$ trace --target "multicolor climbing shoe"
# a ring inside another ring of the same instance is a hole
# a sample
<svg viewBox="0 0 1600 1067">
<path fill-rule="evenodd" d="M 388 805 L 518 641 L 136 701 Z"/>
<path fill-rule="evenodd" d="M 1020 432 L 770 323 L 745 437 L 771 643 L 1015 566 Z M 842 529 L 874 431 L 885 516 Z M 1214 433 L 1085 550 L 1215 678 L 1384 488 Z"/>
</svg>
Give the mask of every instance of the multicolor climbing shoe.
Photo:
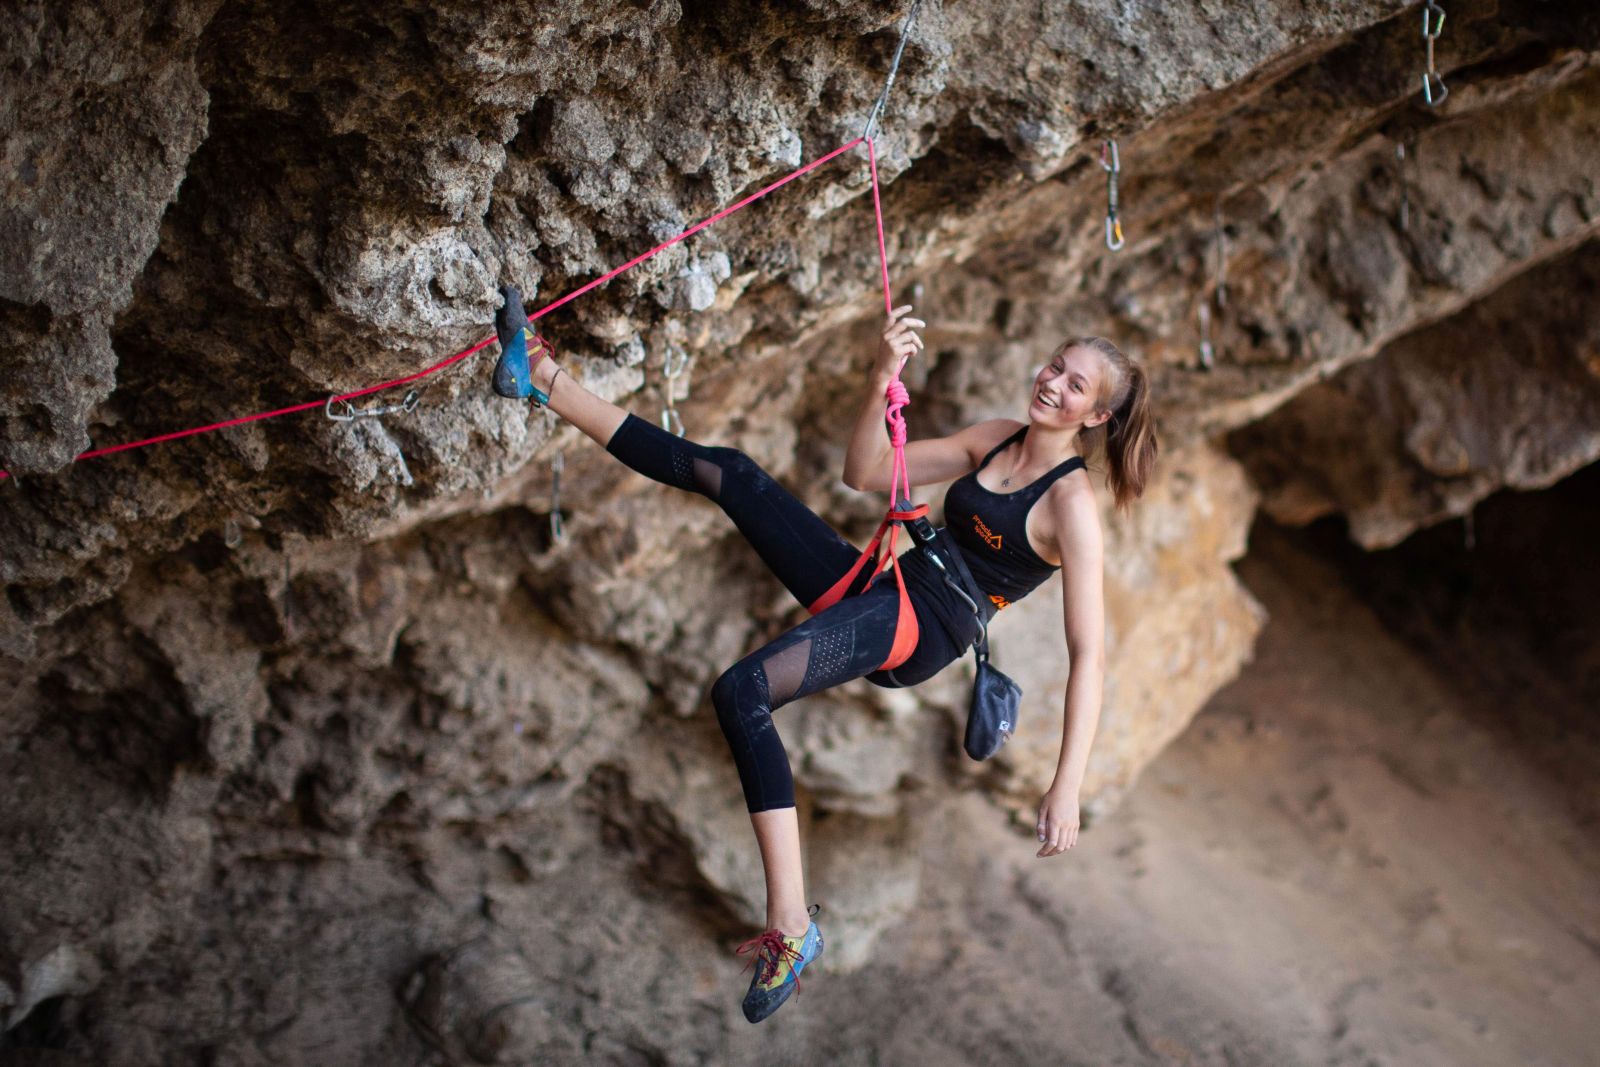
<svg viewBox="0 0 1600 1067">
<path fill-rule="evenodd" d="M 746 942 L 736 950 L 737 955 L 755 951 L 755 957 L 752 962 L 755 972 L 742 1006 L 746 1019 L 752 1023 L 760 1022 L 777 1010 L 799 986 L 799 977 L 802 969 L 822 954 L 823 938 L 817 925 L 813 920 L 804 935 L 791 937 L 774 928 Z M 814 916 L 820 908 L 818 904 L 807 910 Z"/>
<path fill-rule="evenodd" d="M 494 370 L 493 387 L 498 395 L 510 398 L 534 398 L 539 405 L 548 404 L 549 396 L 533 384 L 532 369 L 544 356 L 551 354 L 552 348 L 547 341 L 532 331 L 517 287 L 507 285 L 500 288 L 504 301 L 496 316 L 496 332 L 500 348 L 500 355 Z M 530 362 L 530 344 L 533 349 Z"/>
</svg>

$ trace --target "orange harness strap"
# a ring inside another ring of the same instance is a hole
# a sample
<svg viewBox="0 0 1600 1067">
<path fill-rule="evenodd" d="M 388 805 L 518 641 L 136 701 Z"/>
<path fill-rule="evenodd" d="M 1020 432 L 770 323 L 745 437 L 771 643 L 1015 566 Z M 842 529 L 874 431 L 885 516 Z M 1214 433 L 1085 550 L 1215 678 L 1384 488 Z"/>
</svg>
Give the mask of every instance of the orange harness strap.
<svg viewBox="0 0 1600 1067">
<path fill-rule="evenodd" d="M 862 593 L 871 588 L 873 582 L 884 573 L 884 554 L 894 572 L 898 588 L 898 608 L 894 641 L 890 653 L 878 669 L 893 669 L 908 660 L 918 643 L 919 630 L 895 549 L 901 522 L 926 516 L 929 509 L 925 503 L 905 510 L 890 509 L 866 548 L 849 571 L 806 609 L 813 616 L 841 601 L 868 562 L 872 561 L 872 575 L 863 587 Z"/>
</svg>

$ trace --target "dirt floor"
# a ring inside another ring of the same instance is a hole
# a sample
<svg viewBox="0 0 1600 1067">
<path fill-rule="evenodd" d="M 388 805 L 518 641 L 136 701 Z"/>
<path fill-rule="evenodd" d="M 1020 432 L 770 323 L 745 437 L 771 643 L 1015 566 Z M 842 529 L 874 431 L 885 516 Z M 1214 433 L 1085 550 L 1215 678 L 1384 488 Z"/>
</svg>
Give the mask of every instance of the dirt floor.
<svg viewBox="0 0 1600 1067">
<path fill-rule="evenodd" d="M 1427 1065 L 1592 1065 L 1600 1038 L 1600 828 L 1583 822 L 1594 785 L 1551 779 L 1549 761 L 1518 746 L 1521 712 L 1574 726 L 1569 766 L 1600 764 L 1580 729 L 1589 708 L 1552 706 L 1550 690 L 1484 691 L 1470 675 L 1442 676 L 1430 657 L 1392 635 L 1304 535 L 1260 527 L 1239 573 L 1272 613 L 1252 665 L 1210 703 L 1182 738 L 1149 769 L 1128 801 L 1063 857 L 1037 861 L 1030 839 L 1000 830 L 993 810 L 973 796 L 949 802 L 950 837 L 928 843 L 923 901 L 914 919 L 887 939 L 881 967 L 831 977 L 823 960 L 799 997 L 763 1026 L 729 1028 L 728 1063 L 940 1064 Z"/>
</svg>

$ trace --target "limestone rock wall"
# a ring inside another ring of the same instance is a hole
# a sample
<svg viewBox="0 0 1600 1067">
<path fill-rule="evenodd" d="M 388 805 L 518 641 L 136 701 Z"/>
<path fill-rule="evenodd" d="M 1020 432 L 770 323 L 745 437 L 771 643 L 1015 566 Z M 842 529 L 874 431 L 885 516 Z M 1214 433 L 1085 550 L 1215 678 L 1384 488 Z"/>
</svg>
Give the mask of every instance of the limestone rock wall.
<svg viewBox="0 0 1600 1067">
<path fill-rule="evenodd" d="M 900 8 L 853 0 L 752 3 L 74 3 L 18 5 L 1 17 L 8 86 L 0 271 L 0 676 L 0 1027 L 104 1063 L 154 1063 L 169 1049 L 163 1019 L 188 1019 L 181 1045 L 235 1063 L 380 1060 L 423 1045 L 486 1063 L 566 1056 L 616 1039 L 597 1003 L 629 987 L 567 901 L 530 917 L 528 897 L 590 899 L 624 914 L 641 892 L 682 895 L 686 936 L 723 935 L 761 917 L 760 871 L 731 764 L 704 697 L 719 670 L 800 616 L 709 504 L 633 477 L 553 418 L 489 394 L 487 354 L 428 380 L 415 412 L 351 425 L 299 414 L 72 466 L 77 451 L 304 401 L 414 371 L 486 335 L 503 279 L 543 304 L 860 133 L 894 49 Z M 1120 341 L 1153 371 L 1165 448 L 1155 483 L 1130 517 L 1107 516 L 1108 681 L 1086 812 L 1099 819 L 1247 657 L 1265 614 L 1231 573 L 1258 503 L 1289 517 L 1344 510 L 1369 544 L 1456 511 L 1489 487 L 1557 476 L 1593 455 L 1592 407 L 1518 394 L 1565 442 L 1536 461 L 1498 430 L 1493 399 L 1459 404 L 1443 352 L 1490 329 L 1504 346 L 1473 346 L 1474 375 L 1531 374 L 1588 397 L 1593 371 L 1548 339 L 1569 326 L 1582 352 L 1597 219 L 1600 16 L 1579 2 L 1453 3 L 1441 55 L 1453 95 L 1436 111 L 1416 102 L 1417 12 L 1407 3 L 1152 5 L 1058 0 L 1040 5 L 924 2 L 878 144 L 895 285 L 919 288 L 930 348 L 908 373 L 915 435 L 1019 410 L 1027 375 L 1062 336 L 1099 331 Z M 881 315 L 866 168 L 856 152 L 545 319 L 570 373 L 643 416 L 657 416 L 668 346 L 691 353 L 682 412 L 692 437 L 743 448 L 851 535 L 872 527 L 882 503 L 839 486 L 843 442 Z M 959 755 L 965 665 L 908 694 L 848 686 L 784 711 L 818 892 L 832 901 L 834 966 L 858 967 L 915 898 L 928 797 L 973 789 L 1026 826 L 1055 759 L 1066 664 L 1058 590 L 1047 586 L 996 626 L 997 658 L 1028 690 L 1025 730 L 991 766 Z M 1359 434 L 1378 487 L 1312 475 L 1331 436 L 1303 429 L 1400 396 L 1435 398 L 1388 432 Z M 1105 178 L 1092 157 L 1106 134 L 1120 139 L 1127 248 L 1113 256 L 1100 243 Z M 1473 458 L 1448 487 L 1386 489 L 1451 434 Z M 1228 267 L 1213 368 L 1198 362 L 1197 306 L 1213 287 L 1219 246 Z M 566 541 L 552 539 L 549 461 L 560 453 Z M 705 1032 L 688 1023 L 650 1046 L 688 1057 Z M 1549 330 L 1515 327 L 1524 306 L 1552 291 Z M 538 926 L 542 954 L 505 938 L 507 915 Z M 522 1005 L 501 1031 L 477 1027 L 503 1001 Z"/>
<path fill-rule="evenodd" d="M 1334 511 L 1348 517 L 1352 537 L 1368 548 L 1392 546 L 1417 528 L 1469 513 L 1475 503 L 1499 488 L 1533 489 L 1547 486 L 1600 458 L 1600 329 L 1593 298 L 1600 286 L 1600 245 L 1590 242 L 1575 253 L 1534 269 L 1464 313 L 1411 334 L 1372 359 L 1305 390 L 1266 419 L 1237 431 L 1232 439 L 1256 483 L 1265 487 L 1264 507 L 1282 522 L 1304 523 Z"/>
</svg>

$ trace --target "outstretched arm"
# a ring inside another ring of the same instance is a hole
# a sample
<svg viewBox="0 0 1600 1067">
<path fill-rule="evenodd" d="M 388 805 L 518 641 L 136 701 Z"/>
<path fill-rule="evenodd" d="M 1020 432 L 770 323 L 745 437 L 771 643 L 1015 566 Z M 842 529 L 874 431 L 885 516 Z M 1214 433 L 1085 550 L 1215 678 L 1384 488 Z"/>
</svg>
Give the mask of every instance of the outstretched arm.
<svg viewBox="0 0 1600 1067">
<path fill-rule="evenodd" d="M 1052 501 L 1062 559 L 1064 625 L 1070 660 L 1061 749 L 1055 776 L 1041 804 L 1037 832 L 1042 843 L 1038 857 L 1053 856 L 1075 845 L 1079 827 L 1079 794 L 1100 715 L 1105 665 L 1104 643 L 1103 542 L 1098 511 L 1091 491 L 1067 492 Z"/>
</svg>

